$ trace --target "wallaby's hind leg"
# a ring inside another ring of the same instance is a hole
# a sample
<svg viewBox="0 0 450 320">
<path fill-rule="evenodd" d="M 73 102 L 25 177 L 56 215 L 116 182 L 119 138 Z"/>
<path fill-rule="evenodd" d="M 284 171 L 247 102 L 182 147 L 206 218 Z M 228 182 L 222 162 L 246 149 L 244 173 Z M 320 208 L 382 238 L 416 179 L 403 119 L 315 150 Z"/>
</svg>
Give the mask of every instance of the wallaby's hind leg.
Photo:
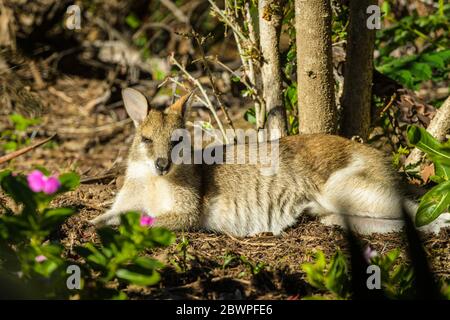
<svg viewBox="0 0 450 320">
<path fill-rule="evenodd" d="M 324 185 L 320 193 L 316 198 L 316 202 L 330 214 L 323 217 L 321 221 L 325 224 L 335 224 L 345 227 L 348 225 L 354 230 L 360 233 L 367 234 L 377 232 L 385 233 L 388 232 L 400 231 L 404 224 L 403 219 L 402 208 L 404 200 L 396 186 L 395 181 L 386 181 L 386 174 L 379 178 L 376 171 L 371 170 L 363 159 L 356 159 L 346 167 L 333 173 Z"/>
</svg>

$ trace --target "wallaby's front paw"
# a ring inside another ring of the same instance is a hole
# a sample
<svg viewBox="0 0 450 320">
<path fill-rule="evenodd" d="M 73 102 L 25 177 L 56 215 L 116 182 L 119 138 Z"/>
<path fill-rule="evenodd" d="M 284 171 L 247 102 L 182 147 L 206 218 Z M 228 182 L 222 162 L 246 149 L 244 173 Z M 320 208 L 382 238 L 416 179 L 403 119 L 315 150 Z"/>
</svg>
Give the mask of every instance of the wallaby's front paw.
<svg viewBox="0 0 450 320">
<path fill-rule="evenodd" d="M 107 225 L 111 226 L 115 226 L 120 224 L 120 218 L 119 214 L 110 212 L 103 214 L 89 221 L 90 224 L 95 226 L 98 227 Z"/>
</svg>

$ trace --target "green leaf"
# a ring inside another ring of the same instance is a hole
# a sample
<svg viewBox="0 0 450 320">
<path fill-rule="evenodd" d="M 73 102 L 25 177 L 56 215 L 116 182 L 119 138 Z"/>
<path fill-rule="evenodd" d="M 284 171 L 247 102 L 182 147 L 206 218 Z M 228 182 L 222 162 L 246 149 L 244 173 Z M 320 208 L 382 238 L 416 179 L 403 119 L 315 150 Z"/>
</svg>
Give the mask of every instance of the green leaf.
<svg viewBox="0 0 450 320">
<path fill-rule="evenodd" d="M 59 176 L 58 178 L 62 186 L 61 190 L 63 191 L 67 191 L 76 189 L 79 185 L 80 183 L 80 179 L 79 175 L 74 172 L 69 172 L 71 173 L 66 173 Z"/>
<path fill-rule="evenodd" d="M 46 176 L 50 176 L 51 174 L 51 172 L 46 168 L 42 166 L 38 165 L 39 166 L 35 166 L 35 170 L 36 169 L 40 171 Z"/>
<path fill-rule="evenodd" d="M 244 119 L 248 122 L 252 124 L 256 124 L 256 116 L 255 109 L 253 108 L 251 108 L 247 110 L 244 115 Z"/>
<path fill-rule="evenodd" d="M 141 21 L 139 19 L 135 14 L 131 13 L 126 17 L 125 22 L 133 29 L 137 29 L 141 25 Z"/>
<path fill-rule="evenodd" d="M 106 267 L 107 267 L 108 263 L 108 259 L 103 255 L 101 251 L 91 243 L 87 243 L 82 247 L 77 247 L 76 250 L 79 254 L 89 262 L 99 266 Z"/>
<path fill-rule="evenodd" d="M 297 106 L 297 101 L 298 97 L 297 92 L 297 85 L 295 84 L 293 84 L 286 89 L 285 94 L 287 105 L 291 111 L 292 110 Z"/>
<path fill-rule="evenodd" d="M 394 78 L 398 79 L 399 81 L 409 88 L 413 88 L 414 86 L 413 76 L 411 72 L 408 70 L 400 70 L 395 74 L 393 74 Z"/>
<path fill-rule="evenodd" d="M 6 151 L 14 151 L 18 149 L 18 145 L 17 142 L 13 141 L 11 141 L 4 143 L 2 146 L 2 148 Z"/>
<path fill-rule="evenodd" d="M 445 63 L 444 58 L 437 54 L 424 54 L 422 57 L 423 61 L 427 62 L 430 65 L 435 68 L 440 69 L 444 69 L 445 67 Z"/>
<path fill-rule="evenodd" d="M 315 255 L 315 264 L 309 263 L 305 263 L 301 265 L 302 270 L 306 273 L 307 277 L 307 282 L 311 285 L 322 290 L 326 289 L 324 275 L 324 270 L 326 266 L 326 259 L 324 253 L 321 251 L 317 251 Z"/>
<path fill-rule="evenodd" d="M 144 257 L 137 257 L 134 262 L 139 266 L 146 269 L 150 270 L 159 269 L 164 267 L 164 264 L 157 260 L 152 258 Z"/>
<path fill-rule="evenodd" d="M 41 263 L 35 262 L 34 267 L 34 271 L 39 274 L 45 277 L 50 277 L 51 274 L 58 268 L 58 264 L 54 261 L 49 259 Z"/>
<path fill-rule="evenodd" d="M 64 222 L 67 218 L 74 214 L 75 210 L 71 208 L 56 208 L 54 209 L 46 209 L 44 212 L 43 219 L 41 222 L 41 228 L 45 229 L 51 227 L 51 229 L 54 229 Z"/>
<path fill-rule="evenodd" d="M 19 114 L 13 114 L 9 116 L 10 121 L 12 122 L 16 130 L 21 131 L 26 131 L 27 128 L 32 125 L 38 124 L 41 121 L 38 119 L 28 119 Z"/>
<path fill-rule="evenodd" d="M 424 63 L 413 63 L 410 72 L 413 74 L 416 81 L 423 81 L 431 79 L 432 75 L 432 70 L 430 66 L 428 64 Z"/>
<path fill-rule="evenodd" d="M 160 278 L 160 274 L 153 270 L 150 274 L 146 274 L 135 272 L 125 269 L 119 269 L 116 273 L 117 277 L 127 281 L 133 284 L 144 286 L 148 286 L 153 285 L 159 282 Z"/>
<path fill-rule="evenodd" d="M 4 170 L 0 171 L 0 184 L 3 179 L 5 177 L 12 174 L 12 171 L 10 170 Z"/>
<path fill-rule="evenodd" d="M 176 238 L 174 234 L 170 231 L 164 228 L 153 227 L 149 229 L 149 233 L 146 240 L 149 240 L 160 246 L 167 246 L 173 243 Z"/>
<path fill-rule="evenodd" d="M 450 167 L 450 153 L 448 147 L 438 141 L 429 133 L 423 128 L 411 125 L 407 129 L 407 134 L 409 142 L 416 147 L 427 154 L 434 162 L 446 167 Z"/>
<path fill-rule="evenodd" d="M 415 222 L 418 227 L 426 225 L 433 221 L 449 208 L 450 204 L 450 181 L 446 181 L 434 187 L 422 197 L 417 213 Z"/>
<path fill-rule="evenodd" d="M 435 176 L 431 176 L 430 179 L 435 182 L 440 183 L 444 181 L 450 180 L 450 166 L 441 165 L 440 163 L 435 163 L 435 171 L 436 175 Z"/>
<path fill-rule="evenodd" d="M 325 285 L 328 289 L 336 294 L 341 297 L 345 297 L 348 289 L 348 283 L 347 266 L 345 258 L 340 251 L 337 251 L 330 263 L 330 267 L 325 277 Z"/>
</svg>

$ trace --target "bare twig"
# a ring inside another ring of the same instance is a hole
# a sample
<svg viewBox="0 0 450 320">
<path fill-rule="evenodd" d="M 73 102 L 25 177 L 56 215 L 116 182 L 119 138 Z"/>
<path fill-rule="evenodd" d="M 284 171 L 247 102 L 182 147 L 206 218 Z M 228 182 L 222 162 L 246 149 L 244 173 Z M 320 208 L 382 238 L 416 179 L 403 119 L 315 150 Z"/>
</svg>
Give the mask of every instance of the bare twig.
<svg viewBox="0 0 450 320">
<path fill-rule="evenodd" d="M 251 15 L 250 4 L 247 2 L 245 5 L 245 17 L 246 23 L 248 27 L 250 40 L 255 45 L 259 43 L 259 37 L 256 31 L 253 23 L 253 19 Z M 258 85 L 257 80 L 260 77 L 257 77 L 255 68 L 253 60 L 251 58 L 247 58 L 241 54 L 242 60 L 246 62 L 244 65 L 245 70 L 248 75 L 250 82 L 255 89 L 261 88 L 261 85 Z M 264 127 L 266 109 L 264 99 L 260 97 L 259 101 L 254 104 L 255 109 L 256 125 L 258 130 Z M 258 69 L 258 76 L 260 72 Z"/>
<path fill-rule="evenodd" d="M 107 179 L 112 179 L 116 177 L 118 175 L 116 174 L 111 173 L 109 174 L 105 174 L 98 176 L 84 178 L 80 180 L 80 183 L 85 184 L 90 184 L 101 181 Z"/>
<path fill-rule="evenodd" d="M 389 102 L 383 109 L 381 112 L 381 114 L 385 113 L 393 104 L 396 98 L 397 98 L 397 94 L 395 92 L 391 97 L 390 101 Z"/>
<path fill-rule="evenodd" d="M 171 36 L 172 37 L 174 33 L 174 29 L 167 25 L 163 23 L 159 22 L 146 22 L 133 34 L 132 39 L 136 39 L 139 38 L 140 35 L 148 29 L 163 29 L 167 31 L 168 31 Z M 149 40 L 149 43 L 152 43 L 152 40 Z"/>
<path fill-rule="evenodd" d="M 180 71 L 193 83 L 198 87 L 203 97 L 206 104 L 205 105 L 210 111 L 212 114 L 222 134 L 225 143 L 228 144 L 229 142 L 228 138 L 223 127 L 223 125 L 219 117 L 218 116 L 216 111 L 202 84 L 187 71 L 185 67 L 183 67 L 175 58 L 173 53 L 170 57 L 171 62 L 176 66 L 177 66 Z"/>
<path fill-rule="evenodd" d="M 171 101 L 170 105 L 173 105 L 175 102 L 175 98 L 177 86 L 177 83 L 174 81 L 177 81 L 178 83 L 178 77 L 173 78 L 175 79 L 172 84 L 172 94 Z"/>
<path fill-rule="evenodd" d="M 73 99 L 65 94 L 65 93 L 56 89 L 52 86 L 51 85 L 48 89 L 49 92 L 54 95 L 65 101 L 63 102 L 72 103 L 73 101 Z"/>
<path fill-rule="evenodd" d="M 227 233 L 225 233 L 229 238 L 239 243 L 244 245 L 257 246 L 262 246 L 267 247 L 276 246 L 276 243 L 268 242 L 261 242 L 257 243 L 253 242 L 248 242 L 248 240 L 245 241 L 238 239 Z"/>
<path fill-rule="evenodd" d="M 129 118 L 123 120 L 100 126 L 92 128 L 62 128 L 58 129 L 58 133 L 65 134 L 96 134 L 106 130 L 112 129 L 113 130 L 116 128 L 121 127 L 132 122 L 133 121 Z"/>
<path fill-rule="evenodd" d="M 254 98 L 263 91 L 258 89 L 262 86 L 259 80 L 259 73 L 258 62 L 260 58 L 258 35 L 256 31 L 250 10 L 250 6 L 248 2 L 246 2 L 243 10 L 244 22 L 248 30 L 248 36 L 244 34 L 241 27 L 238 22 L 239 14 L 236 5 L 234 11 L 229 10 L 229 7 L 222 11 L 212 0 L 208 0 L 211 5 L 213 12 L 216 13 L 226 26 L 230 28 L 233 32 L 238 51 L 245 73 L 249 80 L 250 84 L 245 86 L 251 87 L 250 91 L 254 93 L 253 97 L 255 101 L 256 126 L 258 130 L 264 128 L 265 116 L 265 105 L 264 100 L 261 96 L 257 99 Z"/>
<path fill-rule="evenodd" d="M 37 90 L 42 89 L 45 87 L 45 83 L 42 78 L 41 74 L 38 69 L 35 62 L 32 59 L 29 64 L 29 66 L 30 70 L 35 82 Z"/>
<path fill-rule="evenodd" d="M 18 157 L 44 144 L 53 139 L 56 135 L 57 134 L 54 134 L 48 138 L 45 139 L 30 146 L 25 147 L 21 149 L 10 153 L 1 157 L 0 158 L 0 164 L 2 164 L 13 159 Z"/>
<path fill-rule="evenodd" d="M 174 16 L 181 22 L 184 23 L 189 24 L 189 19 L 174 3 L 169 0 L 160 0 L 161 4 L 163 4 L 167 9 L 171 11 Z"/>
<path fill-rule="evenodd" d="M 279 44 L 280 38 L 283 15 L 283 6 L 287 3 L 283 0 L 258 0 L 259 22 L 259 42 L 261 53 L 263 58 L 261 62 L 261 77 L 263 90 L 262 91 L 265 103 L 260 114 L 261 127 L 265 125 L 270 132 L 270 139 L 278 138 L 287 134 L 287 123 L 286 112 L 284 107 L 282 77 L 282 70 L 280 62 Z M 269 114 L 267 120 L 265 118 L 265 113 Z"/>
<path fill-rule="evenodd" d="M 178 79 L 170 77 L 168 77 L 167 80 L 170 81 L 178 86 L 179 86 L 182 88 L 186 91 L 190 91 L 191 89 L 189 88 L 184 84 L 178 81 Z M 209 109 L 209 104 L 201 97 L 194 93 L 195 98 L 202 104 Z M 165 81 L 164 81 L 157 87 L 160 87 L 165 84 Z"/>
<path fill-rule="evenodd" d="M 104 104 L 106 103 L 111 96 L 111 90 L 108 88 L 102 95 L 91 100 L 87 102 L 85 106 L 84 107 L 84 111 L 88 113 L 86 114 L 91 114 L 94 109 L 97 105 Z"/>
<path fill-rule="evenodd" d="M 234 17 L 227 15 L 217 6 L 213 0 L 208 0 L 214 12 L 217 13 L 226 25 L 228 25 L 239 38 L 243 41 L 248 41 L 248 40 L 244 35 L 240 28 L 238 23 L 235 21 Z"/>
<path fill-rule="evenodd" d="M 217 64 L 224 69 L 234 76 L 238 78 L 241 83 L 246 87 L 249 92 L 251 97 L 255 100 L 261 105 L 263 105 L 264 101 L 260 95 L 257 89 L 255 86 L 248 82 L 244 77 L 240 75 L 225 64 L 220 61 L 217 57 L 206 57 L 206 59 Z"/>
<path fill-rule="evenodd" d="M 192 32 L 192 34 L 198 45 L 202 59 L 202 61 L 206 71 L 207 71 L 208 77 L 212 87 L 214 95 L 224 115 L 228 125 L 232 128 L 234 137 L 236 137 L 235 129 L 233 124 L 228 114 L 228 113 L 223 104 L 220 97 L 220 93 L 218 91 L 210 68 L 204 51 L 200 37 L 196 32 Z"/>
</svg>

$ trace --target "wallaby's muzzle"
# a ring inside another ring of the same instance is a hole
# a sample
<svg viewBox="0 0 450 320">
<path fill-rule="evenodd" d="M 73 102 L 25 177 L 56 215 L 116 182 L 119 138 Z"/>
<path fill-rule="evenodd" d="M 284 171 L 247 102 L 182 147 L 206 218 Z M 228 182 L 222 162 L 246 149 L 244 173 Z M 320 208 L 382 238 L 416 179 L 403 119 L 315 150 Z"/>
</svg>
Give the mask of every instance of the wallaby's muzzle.
<svg viewBox="0 0 450 320">
<path fill-rule="evenodd" d="M 166 158 L 157 158 L 155 164 L 155 165 L 158 175 L 163 175 L 167 174 L 170 168 L 170 161 Z"/>
</svg>

